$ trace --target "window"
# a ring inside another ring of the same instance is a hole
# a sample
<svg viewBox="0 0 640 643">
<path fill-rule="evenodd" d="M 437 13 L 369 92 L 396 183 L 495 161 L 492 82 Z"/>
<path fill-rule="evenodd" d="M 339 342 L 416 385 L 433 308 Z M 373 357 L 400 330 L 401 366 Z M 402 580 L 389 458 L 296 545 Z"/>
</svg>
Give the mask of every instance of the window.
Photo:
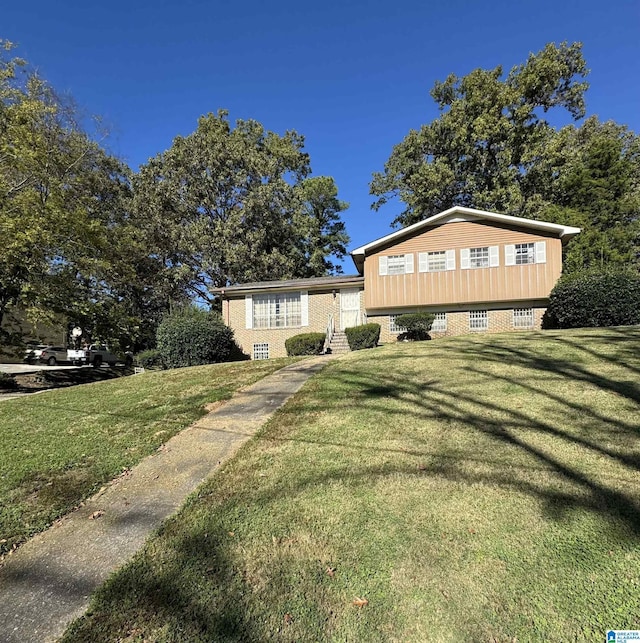
<svg viewBox="0 0 640 643">
<path fill-rule="evenodd" d="M 487 247 L 465 248 L 460 250 L 460 257 L 461 269 L 496 267 L 500 266 L 499 253 L 499 246 L 489 246 Z"/>
<path fill-rule="evenodd" d="M 260 360 L 269 359 L 269 343 L 258 343 L 253 345 L 253 360 Z"/>
<path fill-rule="evenodd" d="M 439 312 L 435 314 L 435 318 L 432 325 L 431 330 L 435 332 L 445 332 L 447 329 L 447 316 L 445 312 Z"/>
<path fill-rule="evenodd" d="M 438 272 L 450 270 L 455 270 L 455 250 L 448 250 L 444 251 L 435 251 L 418 253 L 419 269 L 419 273 L 430 272 Z"/>
<path fill-rule="evenodd" d="M 405 329 L 397 325 L 397 318 L 401 315 L 395 314 L 389 316 L 389 332 L 393 334 L 398 334 L 404 332 Z"/>
<path fill-rule="evenodd" d="M 393 256 L 389 256 L 387 259 L 387 274 L 390 275 L 405 274 L 405 269 L 406 265 L 405 260 L 405 255 L 397 255 Z"/>
<path fill-rule="evenodd" d="M 546 241 L 536 241 L 536 242 L 517 244 L 508 244 L 504 246 L 505 258 L 505 266 L 536 264 L 542 264 L 546 263 Z"/>
<path fill-rule="evenodd" d="M 253 295 L 253 328 L 276 328 L 293 327 L 302 325 L 301 312 L 301 292 L 287 293 L 260 295 Z"/>
<path fill-rule="evenodd" d="M 488 328 L 488 310 L 478 310 L 474 311 L 469 311 L 469 326 L 470 330 L 478 331 L 487 330 Z"/>
<path fill-rule="evenodd" d="M 437 252 L 427 252 L 427 266 L 428 272 L 443 271 L 447 270 L 446 261 L 446 251 L 441 251 Z"/>
<path fill-rule="evenodd" d="M 470 265 L 471 268 L 476 268 L 489 267 L 489 247 L 482 247 L 478 248 L 471 248 L 469 253 Z"/>
<path fill-rule="evenodd" d="M 532 328 L 534 325 L 534 310 L 531 308 L 517 308 L 513 310 L 513 328 Z"/>
<path fill-rule="evenodd" d="M 535 263 L 535 247 L 534 243 L 527 243 L 523 244 L 515 244 L 515 264 L 518 265 L 532 264 Z"/>
<path fill-rule="evenodd" d="M 414 272 L 414 256 L 412 252 L 408 254 L 403 254 L 379 257 L 379 275 L 395 275 L 410 274 Z"/>
</svg>

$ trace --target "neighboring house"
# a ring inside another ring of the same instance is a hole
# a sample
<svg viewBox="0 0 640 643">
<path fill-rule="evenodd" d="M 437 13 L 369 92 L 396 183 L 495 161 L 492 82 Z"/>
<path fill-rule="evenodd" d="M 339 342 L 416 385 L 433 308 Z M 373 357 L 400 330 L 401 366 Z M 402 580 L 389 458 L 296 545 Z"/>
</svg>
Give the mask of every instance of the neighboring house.
<svg viewBox="0 0 640 643">
<path fill-rule="evenodd" d="M 222 299 L 223 318 L 232 329 L 241 348 L 255 360 L 286 355 L 284 343 L 287 338 L 300 333 L 335 331 L 368 322 L 381 324 L 381 342 L 394 341 L 402 330 L 395 325 L 397 316 L 406 312 L 427 311 L 437 314 L 432 330 L 433 336 L 539 328 L 552 289 L 562 271 L 562 245 L 581 231 L 577 228 L 460 207 L 455 207 L 355 249 L 351 254 L 359 275 L 242 284 L 214 290 Z"/>
</svg>

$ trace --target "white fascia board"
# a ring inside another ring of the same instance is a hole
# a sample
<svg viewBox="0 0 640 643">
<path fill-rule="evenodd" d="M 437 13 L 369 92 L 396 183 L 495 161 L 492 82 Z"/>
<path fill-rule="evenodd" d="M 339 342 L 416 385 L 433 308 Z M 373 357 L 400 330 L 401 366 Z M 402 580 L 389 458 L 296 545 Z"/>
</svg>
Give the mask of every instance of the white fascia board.
<svg viewBox="0 0 640 643">
<path fill-rule="evenodd" d="M 368 251 L 402 237 L 407 236 L 414 232 L 441 222 L 479 220 L 486 220 L 543 231 L 556 233 L 561 238 L 574 236 L 582 232 L 580 228 L 529 219 L 458 206 L 455 206 L 447 210 L 366 244 L 355 249 L 349 254 L 354 255 L 364 256 Z"/>
</svg>

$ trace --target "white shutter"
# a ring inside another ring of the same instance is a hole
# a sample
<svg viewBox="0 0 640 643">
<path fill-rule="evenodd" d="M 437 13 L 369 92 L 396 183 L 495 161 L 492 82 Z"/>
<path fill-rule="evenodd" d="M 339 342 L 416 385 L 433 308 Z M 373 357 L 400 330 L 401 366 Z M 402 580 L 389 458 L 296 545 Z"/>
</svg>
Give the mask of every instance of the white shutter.
<svg viewBox="0 0 640 643">
<path fill-rule="evenodd" d="M 253 300 L 252 295 L 245 295 L 245 313 L 246 329 L 253 329 Z"/>
<path fill-rule="evenodd" d="M 495 267 L 499 266 L 499 246 L 489 246 L 489 267 Z"/>
<path fill-rule="evenodd" d="M 301 307 L 301 326 L 309 326 L 309 300 L 308 291 L 301 291 L 300 295 Z"/>
<path fill-rule="evenodd" d="M 546 241 L 540 241 L 535 243 L 535 263 L 546 263 Z"/>
<path fill-rule="evenodd" d="M 451 249 L 446 251 L 446 270 L 455 270 L 456 266 L 455 255 L 455 250 Z"/>
<path fill-rule="evenodd" d="M 408 274 L 412 274 L 414 271 L 414 257 L 413 253 L 410 253 L 405 255 L 405 273 Z"/>
<path fill-rule="evenodd" d="M 470 267 L 470 249 L 466 248 L 467 249 L 461 249 L 460 252 L 461 265 L 461 269 L 469 269 Z"/>
<path fill-rule="evenodd" d="M 515 256 L 515 244 L 506 244 L 505 247 L 505 266 L 511 266 L 516 264 Z"/>
<path fill-rule="evenodd" d="M 424 272 L 428 272 L 428 254 L 426 253 L 418 253 L 419 272 L 423 273 Z"/>
<path fill-rule="evenodd" d="M 387 257 L 385 256 L 380 256 L 379 259 L 379 274 L 380 276 L 387 275 Z"/>
</svg>

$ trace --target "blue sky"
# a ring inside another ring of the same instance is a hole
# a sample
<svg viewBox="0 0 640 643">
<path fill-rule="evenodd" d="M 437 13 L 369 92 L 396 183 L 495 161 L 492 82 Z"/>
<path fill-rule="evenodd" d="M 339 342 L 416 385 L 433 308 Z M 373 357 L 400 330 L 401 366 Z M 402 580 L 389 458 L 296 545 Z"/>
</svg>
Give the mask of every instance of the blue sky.
<svg viewBox="0 0 640 643">
<path fill-rule="evenodd" d="M 435 80 L 442 80 L 451 72 L 462 76 L 477 67 L 492 68 L 501 63 L 507 70 L 550 42 L 581 41 L 590 71 L 587 112 L 628 124 L 637 133 L 640 129 L 640 2 L 634 0 L 592 1 L 542 0 L 533 4 L 502 0 L 365 1 L 309 3 L 291 1 L 234 3 L 197 0 L 168 3 L 146 0 L 106 3 L 32 0 L 3 7 L 0 37 L 18 43 L 18 53 L 32 64 L 59 90 L 71 93 L 84 111 L 103 116 L 112 132 L 105 145 L 135 169 L 150 157 L 168 148 L 175 135 L 193 132 L 199 115 L 228 108 L 231 120 L 253 118 L 279 133 L 292 128 L 305 136 L 314 174 L 334 176 L 342 198 L 352 205 L 344 215 L 352 248 L 392 231 L 389 226 L 402 204 L 391 204 L 378 213 L 370 209 L 369 183 L 373 172 L 381 170 L 392 149 L 409 131 L 438 117 L 429 92 Z M 349 258 L 344 272 L 354 271 Z"/>
</svg>

